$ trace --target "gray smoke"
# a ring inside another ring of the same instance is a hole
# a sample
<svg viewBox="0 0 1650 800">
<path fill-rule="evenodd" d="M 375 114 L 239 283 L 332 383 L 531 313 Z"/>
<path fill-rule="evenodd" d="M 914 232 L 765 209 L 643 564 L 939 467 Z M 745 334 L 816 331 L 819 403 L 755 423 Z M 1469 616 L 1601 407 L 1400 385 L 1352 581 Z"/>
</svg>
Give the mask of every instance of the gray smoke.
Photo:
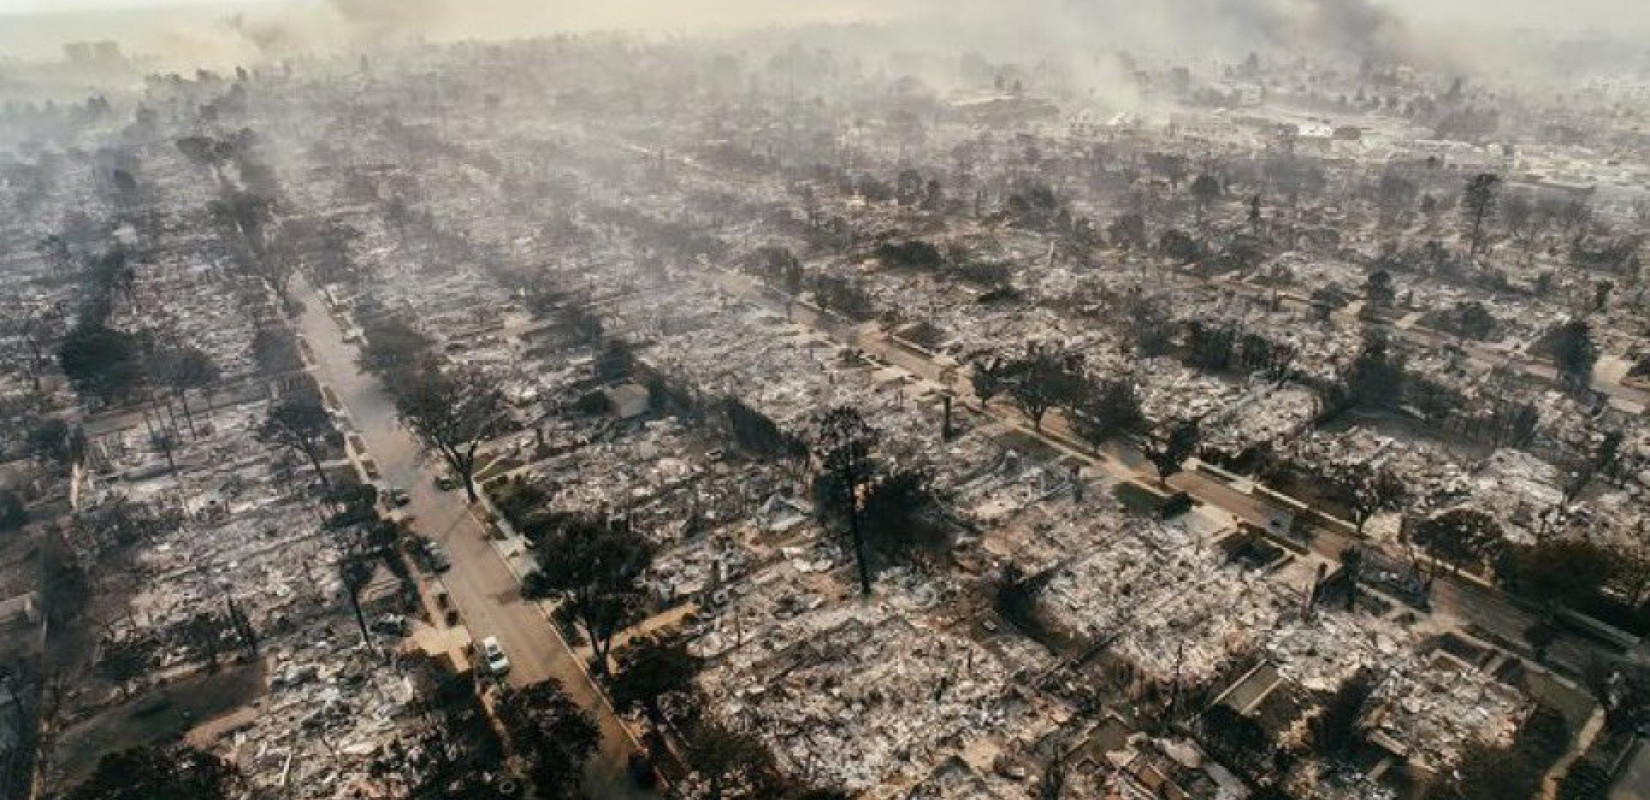
<svg viewBox="0 0 1650 800">
<path fill-rule="evenodd" d="M 1250 29 L 1259 41 L 1270 47 L 1306 48 L 1351 55 L 1361 58 L 1403 59 L 1416 55 L 1407 42 L 1409 29 L 1395 14 L 1366 0 L 1225 0 L 1221 3 L 1223 15 L 1235 24 Z"/>
<path fill-rule="evenodd" d="M 1430 48 L 1421 46 L 1411 26 L 1389 7 L 1367 0 L 1158 0 L 1148 3 L 1133 3 L 1122 0 L 1059 0 L 1057 12 L 1071 23 L 1116 39 L 1160 45 L 1187 51 L 1212 50 L 1219 55 L 1228 56 L 1254 50 L 1336 55 L 1353 58 L 1412 62 L 1429 56 Z"/>
</svg>

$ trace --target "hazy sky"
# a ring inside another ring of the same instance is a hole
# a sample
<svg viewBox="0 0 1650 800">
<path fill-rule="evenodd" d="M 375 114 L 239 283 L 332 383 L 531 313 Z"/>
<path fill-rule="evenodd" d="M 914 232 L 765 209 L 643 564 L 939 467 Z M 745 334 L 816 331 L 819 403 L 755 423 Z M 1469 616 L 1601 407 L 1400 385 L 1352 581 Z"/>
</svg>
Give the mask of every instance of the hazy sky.
<svg viewBox="0 0 1650 800">
<path fill-rule="evenodd" d="M 1650 27 L 1650 5 L 1642 0 L 1385 0 L 1385 4 L 1417 19 L 1435 18 L 1452 21 L 1497 21 L 1524 26 L 1578 28 L 1594 27 L 1612 29 L 1626 28 L 1641 29 Z"/>
<path fill-rule="evenodd" d="M 1520 25 L 1617 28 L 1650 28 L 1650 5 L 1643 0 L 1375 0 L 1419 18 L 1447 19 L 1453 22 L 1474 20 L 1495 21 Z M 136 8 L 167 5 L 248 5 L 248 0 L 0 0 L 0 13 L 60 12 L 99 8 Z M 690 12 L 699 0 L 677 0 L 678 13 Z M 768 0 L 776 6 L 783 7 L 793 5 L 787 0 Z M 623 6 L 633 4 L 620 0 L 610 5 Z M 481 7 L 487 6 L 487 0 L 474 0 Z M 1015 0 L 1002 0 L 1011 5 Z"/>
<path fill-rule="evenodd" d="M 20 13 L 63 12 L 93 9 L 124 8 L 138 8 L 162 5 L 181 5 L 193 3 L 223 5 L 228 4 L 227 0 L 165 0 L 0 0 L 0 13 Z"/>
<path fill-rule="evenodd" d="M 339 11 L 350 17 L 349 30 L 376 40 L 378 29 L 408 29 L 406 19 L 421 15 L 420 32 L 490 38 L 562 30 L 637 28 L 685 32 L 801 22 L 883 18 L 900 10 L 924 9 L 941 19 L 959 23 L 958 8 L 970 7 L 986 29 L 999 14 L 1018 20 L 1031 8 L 1084 10 L 1083 18 L 1103 28 L 1122 17 L 1153 18 L 1156 34 L 1174 38 L 1184 25 L 1198 25 L 1158 4 L 1166 0 L 773 0 L 0 0 L 0 58 L 55 58 L 66 40 L 120 39 L 130 52 L 171 54 L 181 60 L 207 64 L 242 63 L 262 51 L 249 47 L 243 31 L 227 32 L 225 20 L 237 12 L 248 11 L 249 29 L 258 21 L 291 31 L 298 40 L 317 43 L 339 33 Z M 1187 8 L 1222 9 L 1262 8 L 1290 16 L 1312 8 L 1333 9 L 1354 8 L 1365 2 L 1390 8 L 1443 49 L 1474 50 L 1485 56 L 1501 49 L 1490 28 L 1531 27 L 1567 32 L 1594 27 L 1621 36 L 1650 36 L 1650 0 L 1174 0 Z M 110 9 L 110 13 L 77 13 L 94 9 Z"/>
</svg>

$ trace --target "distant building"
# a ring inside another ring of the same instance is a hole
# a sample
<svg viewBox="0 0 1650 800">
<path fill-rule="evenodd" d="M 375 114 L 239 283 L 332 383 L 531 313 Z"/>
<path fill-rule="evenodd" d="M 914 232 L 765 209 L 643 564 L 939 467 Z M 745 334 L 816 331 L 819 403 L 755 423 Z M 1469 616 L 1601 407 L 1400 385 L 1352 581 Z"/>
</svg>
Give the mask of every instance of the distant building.
<svg viewBox="0 0 1650 800">
<path fill-rule="evenodd" d="M 100 65 L 107 65 L 119 63 L 125 60 L 117 41 L 102 41 L 94 44 L 93 48 L 95 59 Z"/>
<path fill-rule="evenodd" d="M 85 42 L 72 42 L 64 45 L 65 58 L 70 64 L 79 65 L 91 65 L 93 61 L 93 51 L 91 43 Z"/>
<path fill-rule="evenodd" d="M 108 67 L 124 65 L 126 60 L 117 41 L 108 40 L 96 42 L 87 42 L 83 41 L 66 43 L 63 47 L 66 59 L 71 65 L 87 67 Z"/>
<path fill-rule="evenodd" d="M 1264 86 L 1256 83 L 1218 83 L 1212 89 L 1227 105 L 1239 107 L 1256 107 L 1262 105 L 1266 98 L 1266 91 Z"/>
<path fill-rule="evenodd" d="M 950 115 L 958 120 L 979 124 L 1007 124 L 1059 118 L 1059 108 L 1048 100 L 1007 95 L 993 95 L 955 100 L 949 104 Z"/>
<path fill-rule="evenodd" d="M 1433 158 L 1445 169 L 1463 172 L 1505 172 L 1511 165 L 1511 160 L 1501 146 L 1483 146 L 1450 140 L 1418 140 L 1409 144 L 1407 157 L 1422 160 Z"/>
</svg>

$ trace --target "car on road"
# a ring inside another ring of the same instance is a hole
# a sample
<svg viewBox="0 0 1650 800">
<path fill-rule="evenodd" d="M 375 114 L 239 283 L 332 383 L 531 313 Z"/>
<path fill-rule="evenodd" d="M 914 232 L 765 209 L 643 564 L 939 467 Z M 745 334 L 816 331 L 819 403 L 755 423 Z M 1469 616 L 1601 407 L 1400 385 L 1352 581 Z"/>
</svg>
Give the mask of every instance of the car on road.
<svg viewBox="0 0 1650 800">
<path fill-rule="evenodd" d="M 510 663 L 497 637 L 489 636 L 482 640 L 479 648 L 481 656 L 488 671 L 495 676 L 502 676 L 510 670 Z"/>
</svg>

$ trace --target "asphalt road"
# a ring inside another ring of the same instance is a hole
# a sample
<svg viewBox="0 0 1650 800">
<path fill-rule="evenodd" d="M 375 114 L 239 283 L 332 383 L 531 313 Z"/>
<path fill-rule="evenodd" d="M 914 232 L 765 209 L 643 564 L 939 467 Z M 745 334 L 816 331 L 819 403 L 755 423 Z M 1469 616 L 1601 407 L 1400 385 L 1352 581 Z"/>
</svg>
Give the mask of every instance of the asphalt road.
<svg viewBox="0 0 1650 800">
<path fill-rule="evenodd" d="M 497 635 L 511 662 L 508 684 L 525 687 L 552 678 L 597 721 L 602 733 L 601 752 L 588 766 L 585 785 L 594 798 L 650 798 L 655 795 L 630 788 L 624 767 L 637 748 L 582 669 L 577 658 L 537 605 L 522 599 L 516 579 L 486 537 L 483 527 L 469 512 L 463 490 L 442 491 L 434 484 L 443 469 L 436 458 L 427 458 L 418 440 L 399 424 L 392 401 L 376 378 L 358 370 L 355 348 L 348 344 L 319 296 L 309 291 L 300 327 L 314 358 L 314 374 L 335 392 L 387 484 L 407 490 L 414 533 L 443 543 L 453 564 L 441 577 L 474 640 Z"/>
</svg>

